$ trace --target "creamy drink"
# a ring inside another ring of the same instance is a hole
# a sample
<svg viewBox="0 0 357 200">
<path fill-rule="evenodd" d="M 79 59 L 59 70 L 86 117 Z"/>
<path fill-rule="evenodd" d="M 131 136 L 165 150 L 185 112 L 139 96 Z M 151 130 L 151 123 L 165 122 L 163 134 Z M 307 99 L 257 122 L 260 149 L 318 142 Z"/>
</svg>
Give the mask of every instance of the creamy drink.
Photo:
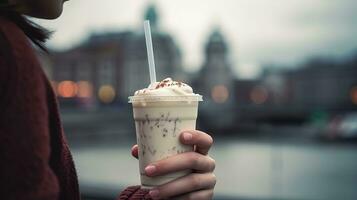
<svg viewBox="0 0 357 200">
<path fill-rule="evenodd" d="M 193 150 L 193 146 L 183 145 L 179 140 L 180 133 L 185 130 L 194 130 L 196 126 L 196 122 L 198 106 L 198 102 L 202 100 L 202 96 L 193 93 L 192 88 L 186 84 L 179 82 L 173 81 L 169 78 L 162 81 L 150 84 L 148 88 L 136 91 L 134 96 L 129 97 L 129 102 L 132 103 L 136 129 L 137 142 L 139 146 L 139 164 L 142 186 L 150 187 L 160 185 L 190 173 L 190 171 L 183 171 L 162 176 L 152 177 L 146 176 L 144 170 L 146 166 L 154 162 L 168 157 L 177 154 Z"/>
</svg>

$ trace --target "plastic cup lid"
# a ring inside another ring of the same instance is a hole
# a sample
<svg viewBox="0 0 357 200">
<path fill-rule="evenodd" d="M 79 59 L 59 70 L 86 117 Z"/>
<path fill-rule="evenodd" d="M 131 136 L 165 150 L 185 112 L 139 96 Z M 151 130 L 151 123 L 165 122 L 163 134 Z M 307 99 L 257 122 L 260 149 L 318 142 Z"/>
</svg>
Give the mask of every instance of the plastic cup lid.
<svg viewBox="0 0 357 200">
<path fill-rule="evenodd" d="M 190 102 L 199 101 L 203 101 L 202 96 L 197 94 L 198 95 L 193 95 L 187 96 L 189 95 L 181 96 L 132 96 L 128 97 L 129 101 L 129 103 L 142 102 L 161 102 L 168 101 L 172 102 L 177 101 L 192 101 Z"/>
</svg>

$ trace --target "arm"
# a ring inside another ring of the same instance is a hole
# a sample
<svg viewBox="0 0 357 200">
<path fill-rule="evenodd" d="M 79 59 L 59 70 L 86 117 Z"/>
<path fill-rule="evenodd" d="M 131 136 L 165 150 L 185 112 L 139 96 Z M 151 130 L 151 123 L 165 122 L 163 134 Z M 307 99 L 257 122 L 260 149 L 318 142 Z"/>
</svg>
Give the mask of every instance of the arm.
<svg viewBox="0 0 357 200">
<path fill-rule="evenodd" d="M 37 72 L 37 68 L 31 63 L 25 63 L 25 61 L 18 61 L 14 54 L 6 46 L 10 47 L 4 36 L 0 31 L 0 115 L 0 199 L 52 200 L 58 199 L 59 188 L 56 176 L 52 171 L 49 165 L 50 146 L 49 141 L 48 116 L 46 104 L 46 98 L 44 85 L 42 83 L 41 74 Z M 20 55 L 18 51 L 15 55 Z M 19 52 L 25 54 L 27 52 Z"/>
</svg>

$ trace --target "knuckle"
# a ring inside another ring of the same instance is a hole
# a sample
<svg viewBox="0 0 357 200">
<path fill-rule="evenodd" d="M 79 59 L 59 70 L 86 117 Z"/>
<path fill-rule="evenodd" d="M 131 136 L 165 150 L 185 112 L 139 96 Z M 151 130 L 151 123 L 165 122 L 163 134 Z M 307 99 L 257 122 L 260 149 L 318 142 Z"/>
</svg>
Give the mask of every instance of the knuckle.
<svg viewBox="0 0 357 200">
<path fill-rule="evenodd" d="M 188 158 L 191 166 L 193 167 L 191 168 L 194 168 L 198 166 L 200 162 L 200 159 L 197 153 L 193 152 L 190 152 L 190 154 L 188 154 Z"/>
<path fill-rule="evenodd" d="M 212 146 L 214 141 L 212 137 L 211 136 L 207 134 L 208 145 L 211 146 Z"/>
<path fill-rule="evenodd" d="M 209 166 L 210 164 L 209 170 L 213 172 L 214 171 L 216 167 L 216 163 L 214 159 L 210 157 L 208 157 L 209 161 Z"/>
<path fill-rule="evenodd" d="M 201 169 L 202 167 L 202 171 L 209 172 L 213 171 L 212 170 L 213 165 L 211 161 L 206 157 L 205 156 L 204 163 L 203 161 L 201 165 L 202 165 Z"/>
<path fill-rule="evenodd" d="M 211 175 L 212 177 L 211 176 L 212 182 L 213 188 L 215 186 L 217 182 L 217 178 L 215 174 L 212 173 Z"/>
<path fill-rule="evenodd" d="M 202 184 L 201 178 L 198 176 L 193 175 L 192 177 L 191 175 L 191 183 L 193 188 L 196 189 L 200 189 Z"/>
<path fill-rule="evenodd" d="M 196 166 L 197 168 L 202 170 L 203 171 L 210 172 L 214 171 L 215 165 L 215 163 L 213 159 L 208 156 L 203 156 L 205 157 L 199 157 L 198 161 L 196 161 L 200 163 L 196 164 L 201 166 Z"/>
</svg>

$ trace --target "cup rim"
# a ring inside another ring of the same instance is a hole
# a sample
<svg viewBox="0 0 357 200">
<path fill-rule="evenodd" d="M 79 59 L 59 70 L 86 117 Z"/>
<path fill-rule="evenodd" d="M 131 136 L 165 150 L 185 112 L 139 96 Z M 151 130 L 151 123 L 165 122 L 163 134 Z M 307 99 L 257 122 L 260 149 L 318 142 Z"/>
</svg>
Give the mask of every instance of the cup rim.
<svg viewBox="0 0 357 200">
<path fill-rule="evenodd" d="M 171 96 L 129 96 L 128 99 L 129 99 L 128 103 L 147 102 L 168 102 L 166 101 L 173 102 L 183 102 L 181 101 L 188 102 L 194 102 L 203 101 L 203 99 L 201 95 L 195 94 L 193 95 L 189 95 Z"/>
</svg>

